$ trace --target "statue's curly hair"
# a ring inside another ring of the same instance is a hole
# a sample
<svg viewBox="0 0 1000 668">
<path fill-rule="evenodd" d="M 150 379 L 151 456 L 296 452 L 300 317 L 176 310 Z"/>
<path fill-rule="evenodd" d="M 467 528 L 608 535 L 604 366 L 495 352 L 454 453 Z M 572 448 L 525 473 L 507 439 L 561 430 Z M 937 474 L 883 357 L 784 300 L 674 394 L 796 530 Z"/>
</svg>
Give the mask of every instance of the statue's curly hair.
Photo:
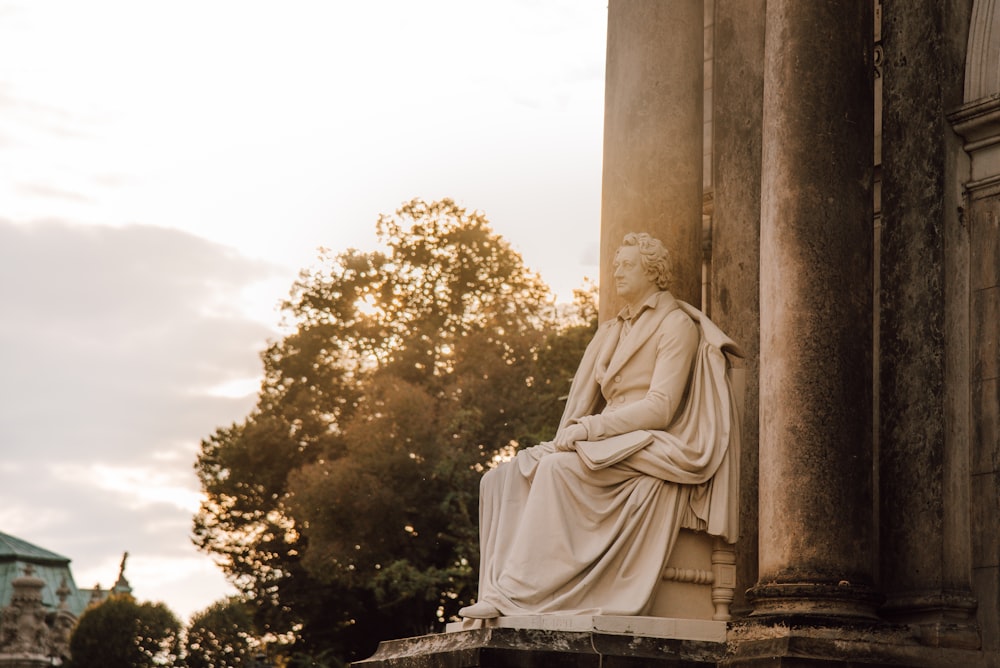
<svg viewBox="0 0 1000 668">
<path fill-rule="evenodd" d="M 635 246 L 639 248 L 641 266 L 646 275 L 653 279 L 660 290 L 666 290 L 670 283 L 672 266 L 669 252 L 662 242 L 646 233 L 629 233 L 624 236 L 622 247 Z"/>
</svg>

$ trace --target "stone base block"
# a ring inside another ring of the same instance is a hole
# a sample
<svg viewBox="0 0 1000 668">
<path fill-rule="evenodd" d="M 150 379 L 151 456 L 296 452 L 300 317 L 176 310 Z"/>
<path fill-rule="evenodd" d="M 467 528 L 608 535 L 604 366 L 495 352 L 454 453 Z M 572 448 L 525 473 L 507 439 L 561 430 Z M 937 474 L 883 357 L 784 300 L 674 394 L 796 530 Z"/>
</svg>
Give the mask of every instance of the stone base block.
<svg viewBox="0 0 1000 668">
<path fill-rule="evenodd" d="M 845 624 L 794 623 L 776 624 L 748 620 L 728 624 L 710 621 L 635 617 L 585 616 L 538 616 L 455 623 L 447 633 L 382 642 L 371 658 L 351 664 L 359 668 L 802 668 L 1000 668 L 1000 656 L 995 652 L 924 645 L 920 626 L 881 622 Z"/>
<path fill-rule="evenodd" d="M 921 643 L 920 630 L 915 627 L 884 623 L 822 626 L 818 625 L 784 625 L 764 624 L 747 621 L 731 625 L 728 634 L 729 652 L 719 663 L 720 668 L 833 668 L 837 667 L 866 668 L 998 668 L 998 658 L 986 652 L 930 647 Z"/>
<path fill-rule="evenodd" d="M 351 666 L 371 668 L 561 668 L 689 668 L 715 667 L 725 653 L 725 623 L 700 620 L 666 620 L 657 618 L 576 616 L 572 617 L 538 616 L 517 618 L 506 617 L 484 623 L 470 621 L 459 624 L 479 627 L 407 639 L 381 642 L 374 656 Z M 690 635 L 711 636 L 713 640 L 672 638 L 654 635 L 673 631 Z M 693 627 L 682 622 L 695 622 Z"/>
</svg>

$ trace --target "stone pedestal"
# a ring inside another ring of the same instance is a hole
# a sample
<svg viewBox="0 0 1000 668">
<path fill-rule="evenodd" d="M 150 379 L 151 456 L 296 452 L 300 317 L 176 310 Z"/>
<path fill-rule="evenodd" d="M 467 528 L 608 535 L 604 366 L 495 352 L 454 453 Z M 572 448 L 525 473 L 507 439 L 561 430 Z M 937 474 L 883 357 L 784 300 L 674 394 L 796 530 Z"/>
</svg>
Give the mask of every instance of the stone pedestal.
<svg viewBox="0 0 1000 668">
<path fill-rule="evenodd" d="M 872 5 L 866 2 L 768 0 L 766 10 L 761 203 L 760 512 L 759 579 L 750 596 L 754 616 L 778 620 L 800 618 L 874 618 L 877 601 L 873 587 L 871 326 L 872 316 L 873 118 Z"/>
<path fill-rule="evenodd" d="M 533 627 L 514 628 L 514 624 L 537 618 L 509 618 L 504 622 L 512 626 L 497 626 L 383 642 L 371 658 L 351 664 L 356 667 L 375 668 L 513 668 L 517 667 L 614 668 L 638 667 L 687 668 L 715 666 L 725 653 L 725 624 L 716 622 L 700 622 L 721 627 L 722 642 L 660 637 L 642 634 L 642 622 L 651 618 L 607 618 L 582 616 L 574 618 L 549 618 L 548 624 L 540 622 Z M 655 626 L 645 630 L 670 631 L 664 620 L 655 620 Z"/>
<path fill-rule="evenodd" d="M 720 668 L 834 668 L 838 667 L 931 668 L 994 668 L 990 657 L 981 652 L 953 649 L 931 648 L 923 645 L 909 628 L 879 623 L 838 624 L 833 626 L 759 625 L 752 622 L 745 622 L 731 627 L 728 637 L 730 651 L 719 664 Z"/>
<path fill-rule="evenodd" d="M 661 240 L 672 253 L 673 275 L 671 290 L 675 296 L 696 306 L 700 304 L 701 262 L 703 130 L 704 9 L 702 0 L 610 0 L 609 5 L 606 80 L 605 125 L 601 239 L 600 320 L 611 318 L 622 307 L 614 292 L 611 258 L 627 232 L 646 232 Z"/>
<path fill-rule="evenodd" d="M 645 618 L 575 616 L 503 618 L 475 628 L 381 643 L 373 656 L 350 665 L 361 668 L 641 668 L 835 668 L 839 666 L 901 668 L 997 668 L 995 658 L 983 652 L 929 647 L 921 643 L 914 629 L 876 622 L 833 625 L 769 625 L 750 621 L 727 625 L 723 623 Z"/>
</svg>

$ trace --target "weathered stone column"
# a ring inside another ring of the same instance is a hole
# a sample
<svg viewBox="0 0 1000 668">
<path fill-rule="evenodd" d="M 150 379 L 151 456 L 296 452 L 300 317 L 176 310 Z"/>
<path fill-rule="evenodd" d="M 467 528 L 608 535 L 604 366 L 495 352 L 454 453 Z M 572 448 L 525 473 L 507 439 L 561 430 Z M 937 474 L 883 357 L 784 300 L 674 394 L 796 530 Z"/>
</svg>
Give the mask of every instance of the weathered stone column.
<svg viewBox="0 0 1000 668">
<path fill-rule="evenodd" d="M 952 12 L 936 0 L 883 0 L 882 34 L 885 53 L 883 85 L 882 222 L 880 273 L 879 424 L 880 580 L 887 599 L 881 613 L 890 619 L 920 624 L 923 643 L 977 648 L 978 636 L 973 617 L 976 605 L 971 589 L 969 481 L 969 253 L 967 228 L 959 216 L 961 192 L 949 174 L 956 174 L 956 158 L 963 158 L 959 138 L 952 131 L 945 112 L 962 104 L 964 53 L 949 48 L 943 29 Z"/>
<path fill-rule="evenodd" d="M 760 326 L 759 287 L 761 128 L 762 121 L 765 0 L 715 0 L 715 17 L 713 95 L 714 103 L 714 210 L 712 230 L 712 319 L 742 347 L 745 353 L 746 388 L 740 463 L 740 541 L 736 544 L 737 566 L 736 598 L 732 606 L 733 616 L 740 616 L 748 612 L 743 592 L 757 582 L 757 527 L 759 375 Z"/>
<path fill-rule="evenodd" d="M 672 292 L 679 298 L 699 306 L 701 274 L 702 142 L 703 124 L 704 11 L 702 0 L 609 0 L 601 249 L 600 304 L 601 320 L 611 317 L 620 309 L 611 275 L 611 258 L 627 231 L 647 232 L 662 240 L 670 248 L 674 266 Z"/>
<path fill-rule="evenodd" d="M 873 564 L 871 335 L 872 331 L 873 141 L 873 10 L 871 0 L 767 0 L 762 154 L 760 428 L 760 533 L 759 580 L 749 596 L 755 616 L 768 618 L 815 617 L 874 617 Z"/>
</svg>

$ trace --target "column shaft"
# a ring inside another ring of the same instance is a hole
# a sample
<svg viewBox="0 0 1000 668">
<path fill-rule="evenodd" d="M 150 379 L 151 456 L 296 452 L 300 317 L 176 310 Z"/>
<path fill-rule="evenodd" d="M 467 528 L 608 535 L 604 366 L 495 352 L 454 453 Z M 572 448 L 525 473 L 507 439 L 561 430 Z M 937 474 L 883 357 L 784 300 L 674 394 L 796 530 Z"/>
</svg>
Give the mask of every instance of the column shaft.
<svg viewBox="0 0 1000 668">
<path fill-rule="evenodd" d="M 759 373 L 760 328 L 759 285 L 761 130 L 762 115 L 765 0 L 715 0 L 715 17 L 713 94 L 714 142 L 714 210 L 712 228 L 712 319 L 742 346 L 745 353 L 746 392 L 742 431 L 740 474 L 741 513 L 740 522 L 740 540 L 737 544 L 737 592 L 732 609 L 734 615 L 745 614 L 747 606 L 743 593 L 757 581 L 757 528 Z"/>
<path fill-rule="evenodd" d="M 956 634 L 960 621 L 969 625 L 976 605 L 971 593 L 970 526 L 967 486 L 969 470 L 968 240 L 957 212 L 960 202 L 957 189 L 945 186 L 960 150 L 958 137 L 952 133 L 944 112 L 962 102 L 962 55 L 948 52 L 943 27 L 949 10 L 934 0 L 884 0 L 882 32 L 885 55 L 883 86 L 883 199 L 880 249 L 879 448 L 881 581 L 888 598 L 883 613 L 896 620 L 925 623 L 937 644 L 975 645 L 978 641 L 972 628 Z"/>
<path fill-rule="evenodd" d="M 760 516 L 759 580 L 750 597 L 755 616 L 873 617 L 872 398 L 873 76 L 873 9 L 870 0 L 767 0 L 766 15 L 761 203 Z"/>
<path fill-rule="evenodd" d="M 609 0 L 602 214 L 600 306 L 602 320 L 612 316 L 620 308 L 611 278 L 611 259 L 626 232 L 647 232 L 663 241 L 672 253 L 674 271 L 671 290 L 679 298 L 696 305 L 700 304 L 703 129 L 704 8 L 702 0 Z"/>
</svg>

